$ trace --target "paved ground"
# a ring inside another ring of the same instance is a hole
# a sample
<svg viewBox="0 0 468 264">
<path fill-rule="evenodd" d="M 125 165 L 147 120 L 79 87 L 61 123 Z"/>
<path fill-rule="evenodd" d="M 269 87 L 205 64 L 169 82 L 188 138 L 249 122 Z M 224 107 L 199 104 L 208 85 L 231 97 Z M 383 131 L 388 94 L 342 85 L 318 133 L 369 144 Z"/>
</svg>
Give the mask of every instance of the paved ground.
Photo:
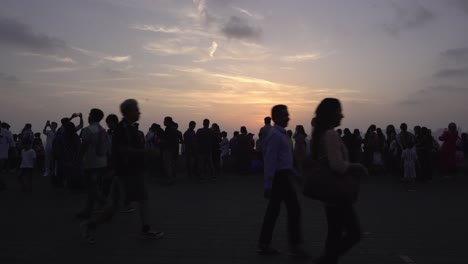
<svg viewBox="0 0 468 264">
<path fill-rule="evenodd" d="M 149 180 L 150 197 L 154 228 L 166 231 L 166 237 L 158 241 L 141 240 L 138 236 L 139 226 L 138 215 L 121 213 L 109 224 L 98 229 L 96 245 L 89 245 L 81 238 L 78 223 L 72 217 L 80 209 L 85 196 L 50 187 L 47 178 L 39 176 L 35 177 L 32 195 L 21 193 L 13 175 L 7 174 L 9 189 L 0 193 L 0 264 L 21 263 L 215 263 L 312 263 L 290 259 L 286 254 L 273 257 L 258 256 L 254 251 L 266 203 L 262 196 L 262 175 L 243 175 L 229 174 L 221 177 L 217 183 L 195 184 L 181 178 L 175 186 L 161 186 Z M 364 240 L 343 259 L 342 263 L 367 263 L 378 264 L 417 263 L 468 264 L 467 238 L 468 230 L 468 211 L 466 203 L 468 199 L 468 176 L 459 175 L 456 179 L 437 178 L 431 183 L 418 186 L 418 190 L 413 192 L 405 191 L 398 182 L 387 176 L 378 176 L 363 181 L 361 198 L 357 205 L 365 235 Z M 320 254 L 326 233 L 326 226 L 323 209 L 319 203 L 301 197 L 303 213 L 303 229 L 307 249 L 315 257 Z M 274 246 L 287 253 L 285 214 L 283 209 L 274 236 Z"/>
</svg>

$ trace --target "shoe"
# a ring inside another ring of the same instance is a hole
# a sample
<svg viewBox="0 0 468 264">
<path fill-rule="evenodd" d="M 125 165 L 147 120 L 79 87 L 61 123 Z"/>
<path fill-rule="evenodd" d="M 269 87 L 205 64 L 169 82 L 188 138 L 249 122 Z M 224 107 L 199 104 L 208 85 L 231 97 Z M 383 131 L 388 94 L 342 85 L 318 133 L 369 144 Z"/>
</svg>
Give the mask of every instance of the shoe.
<svg viewBox="0 0 468 264">
<path fill-rule="evenodd" d="M 94 244 L 96 243 L 95 238 L 95 229 L 90 228 L 90 225 L 88 221 L 84 221 L 80 223 L 81 233 L 82 231 L 82 237 L 90 244 Z"/>
<path fill-rule="evenodd" d="M 309 256 L 309 255 L 302 247 L 298 246 L 294 246 L 290 248 L 289 256 L 297 258 L 308 258 Z"/>
<path fill-rule="evenodd" d="M 279 251 L 275 249 L 268 245 L 259 245 L 257 249 L 257 253 L 261 255 L 275 255 L 279 254 Z"/>
<path fill-rule="evenodd" d="M 165 235 L 165 233 L 161 231 L 155 231 L 149 230 L 147 231 L 143 231 L 141 232 L 141 236 L 144 238 L 151 239 L 155 239 L 155 240 L 163 238 Z"/>
</svg>

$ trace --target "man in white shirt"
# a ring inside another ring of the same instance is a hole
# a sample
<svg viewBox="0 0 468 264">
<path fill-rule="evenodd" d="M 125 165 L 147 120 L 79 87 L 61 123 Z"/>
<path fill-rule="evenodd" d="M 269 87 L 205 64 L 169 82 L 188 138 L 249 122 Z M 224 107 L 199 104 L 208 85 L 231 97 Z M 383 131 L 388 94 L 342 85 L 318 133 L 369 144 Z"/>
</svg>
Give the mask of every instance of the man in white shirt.
<svg viewBox="0 0 468 264">
<path fill-rule="evenodd" d="M 269 200 L 262 226 L 257 253 L 264 255 L 272 255 L 280 253 L 270 246 L 273 230 L 280 211 L 281 204 L 284 200 L 288 213 L 288 226 L 290 250 L 290 255 L 297 257 L 306 257 L 307 255 L 301 247 L 302 241 L 300 214 L 300 207 L 294 186 L 291 178 L 298 176 L 293 167 L 293 155 L 286 130 L 289 120 L 289 114 L 286 105 L 277 105 L 272 108 L 272 117 L 275 123 L 273 127 L 265 138 L 263 147 L 264 161 L 264 196 Z"/>
<path fill-rule="evenodd" d="M 45 172 L 43 176 L 49 176 L 49 175 L 52 169 L 53 172 L 53 160 L 52 153 L 53 155 L 52 147 L 53 141 L 55 137 L 57 128 L 57 123 L 55 122 L 51 122 L 48 120 L 45 125 L 44 129 L 43 130 L 43 134 L 46 135 L 45 157 Z M 46 128 L 50 128 L 49 130 Z"/>
<path fill-rule="evenodd" d="M 86 220 L 90 218 L 94 209 L 95 203 L 99 202 L 102 207 L 105 204 L 106 200 L 99 187 L 99 183 L 102 179 L 107 169 L 107 154 L 108 140 L 106 130 L 98 123 L 104 118 L 104 113 L 99 109 L 91 109 L 88 119 L 90 125 L 82 129 L 81 133 L 82 143 L 82 147 L 80 152 L 83 159 L 83 166 L 85 171 L 86 183 L 88 194 L 85 207 L 77 216 Z M 88 237 L 89 242 L 94 243 L 94 238 L 92 237 Z"/>
</svg>

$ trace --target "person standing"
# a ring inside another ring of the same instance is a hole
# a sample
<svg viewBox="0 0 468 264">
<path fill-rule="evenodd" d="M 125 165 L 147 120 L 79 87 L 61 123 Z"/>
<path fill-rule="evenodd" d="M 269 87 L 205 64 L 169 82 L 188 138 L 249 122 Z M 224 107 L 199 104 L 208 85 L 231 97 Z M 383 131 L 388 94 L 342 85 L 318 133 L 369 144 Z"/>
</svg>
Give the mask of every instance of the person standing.
<svg viewBox="0 0 468 264">
<path fill-rule="evenodd" d="M 16 145 L 10 132 L 0 126 L 0 190 L 4 190 L 6 188 L 6 184 L 4 180 L 2 175 L 3 175 L 2 171 L 6 165 L 9 158 L 9 152 L 10 148 L 12 148 L 16 147 Z M 2 124 L 0 121 L 0 125 Z M 7 170 L 8 172 L 8 167 Z"/>
<path fill-rule="evenodd" d="M 271 246 L 272 236 L 276 221 L 279 215 L 281 203 L 284 201 L 288 211 L 288 225 L 290 252 L 291 256 L 305 256 L 307 255 L 301 247 L 302 242 L 301 225 L 301 211 L 297 196 L 293 184 L 293 177 L 298 177 L 293 166 L 293 155 L 288 136 L 285 129 L 289 121 L 289 113 L 286 105 L 277 105 L 272 108 L 272 117 L 275 124 L 265 139 L 263 147 L 264 161 L 264 196 L 268 201 L 268 205 L 264 217 L 258 244 L 257 253 L 264 255 L 269 255 L 278 254 L 279 252 Z"/>
<path fill-rule="evenodd" d="M 36 161 L 36 153 L 32 146 L 32 141 L 28 138 L 23 139 L 23 145 L 24 147 L 21 151 L 21 158 L 22 156 L 20 167 L 21 171 L 19 175 L 19 180 L 21 184 L 21 188 L 23 192 L 32 192 L 32 177 L 34 173 L 34 169 Z"/>
<path fill-rule="evenodd" d="M 87 197 L 84 209 L 78 214 L 85 219 L 89 219 L 95 206 L 96 202 L 98 202 L 101 208 L 105 206 L 106 200 L 102 192 L 101 184 L 103 181 L 107 168 L 108 139 L 108 135 L 105 129 L 100 125 L 100 121 L 104 118 L 104 113 L 99 109 L 91 109 L 88 118 L 89 126 L 82 129 L 81 134 L 82 143 L 80 151 L 80 155 L 83 163 L 87 193 Z"/>
<path fill-rule="evenodd" d="M 338 99 L 332 98 L 325 98 L 319 105 L 316 110 L 316 115 L 312 122 L 313 126 L 312 141 L 312 158 L 317 161 L 327 161 L 327 164 L 331 171 L 339 175 L 351 174 L 367 175 L 367 169 L 359 163 L 353 163 L 349 162 L 349 154 L 341 138 L 334 129 L 340 125 L 343 117 L 341 105 Z M 342 201 L 335 203 L 324 203 L 328 228 L 324 254 L 318 259 L 316 263 L 321 264 L 338 264 L 339 258 L 343 255 L 361 240 L 362 234 L 358 218 L 353 205 L 354 201 Z"/>
<path fill-rule="evenodd" d="M 214 166 L 212 157 L 213 143 L 213 137 L 214 139 L 213 131 L 209 128 L 210 120 L 204 118 L 203 123 L 203 127 L 197 130 L 195 139 L 196 144 L 197 156 L 199 165 L 198 167 L 200 175 L 200 180 L 206 179 L 208 176 L 208 179 L 214 179 Z"/>
<path fill-rule="evenodd" d="M 296 167 L 300 176 L 302 177 L 303 175 L 303 167 L 307 154 L 307 145 L 306 141 L 307 135 L 305 132 L 304 128 L 302 125 L 298 125 L 297 124 L 296 129 L 294 136 L 294 159 Z"/>
<path fill-rule="evenodd" d="M 197 163 L 195 146 L 195 142 L 196 132 L 195 133 L 196 122 L 194 121 L 190 121 L 189 126 L 185 133 L 183 134 L 184 150 L 186 164 L 187 176 L 190 180 L 194 180 L 197 173 L 196 167 L 197 168 L 196 162 Z"/>
<path fill-rule="evenodd" d="M 443 173 L 446 173 L 446 177 L 454 174 L 457 172 L 456 157 L 457 146 L 457 142 L 459 138 L 457 127 L 456 123 L 450 123 L 447 130 L 446 128 L 440 137 L 439 135 L 439 140 L 443 142 L 441 149 L 441 168 Z"/>
<path fill-rule="evenodd" d="M 53 170 L 54 166 L 52 165 L 54 164 L 53 159 L 53 151 L 52 144 L 55 137 L 56 132 L 57 128 L 57 123 L 55 122 L 51 122 L 48 120 L 45 125 L 44 130 L 43 128 L 43 133 L 46 137 L 45 156 L 45 172 L 43 176 L 49 176 Z M 46 129 L 49 127 L 51 129 Z"/>
<path fill-rule="evenodd" d="M 123 115 L 123 119 L 117 126 L 112 138 L 112 152 L 115 172 L 124 190 L 127 200 L 138 203 L 141 223 L 141 236 L 145 238 L 159 239 L 164 236 L 164 232 L 158 231 L 158 232 L 151 230 L 150 221 L 148 195 L 144 179 L 143 170 L 144 162 L 143 157 L 145 153 L 144 146 L 144 142 L 141 142 L 140 135 L 137 128 L 132 124 L 139 120 L 140 114 L 138 103 L 135 99 L 127 99 L 120 105 L 120 109 Z M 90 221 L 85 224 L 85 236 L 93 234 L 97 226 L 109 220 L 116 210 L 118 206 L 116 203 L 105 209 L 103 214 L 95 221 Z"/>
</svg>

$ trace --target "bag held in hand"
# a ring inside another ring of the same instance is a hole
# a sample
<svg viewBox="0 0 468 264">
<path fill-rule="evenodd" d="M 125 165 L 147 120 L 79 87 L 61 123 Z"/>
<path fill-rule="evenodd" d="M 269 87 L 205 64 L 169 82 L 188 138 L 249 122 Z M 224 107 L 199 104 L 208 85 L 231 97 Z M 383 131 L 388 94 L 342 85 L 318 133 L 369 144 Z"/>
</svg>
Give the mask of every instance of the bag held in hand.
<svg viewBox="0 0 468 264">
<path fill-rule="evenodd" d="M 359 181 L 357 176 L 350 173 L 339 174 L 331 170 L 326 159 L 318 161 L 316 160 L 309 160 L 308 168 L 304 182 L 303 193 L 306 197 L 328 203 L 353 203 L 357 200 L 359 192 Z"/>
</svg>

